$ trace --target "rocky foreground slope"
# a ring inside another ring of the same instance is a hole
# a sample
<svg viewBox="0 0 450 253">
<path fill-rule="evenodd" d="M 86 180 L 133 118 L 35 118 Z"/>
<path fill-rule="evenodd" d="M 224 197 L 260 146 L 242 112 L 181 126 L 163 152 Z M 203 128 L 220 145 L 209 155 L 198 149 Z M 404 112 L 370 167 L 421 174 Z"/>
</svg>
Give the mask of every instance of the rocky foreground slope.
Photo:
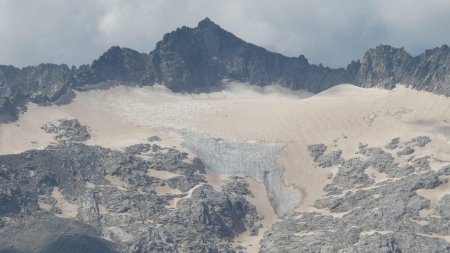
<svg viewBox="0 0 450 253">
<path fill-rule="evenodd" d="M 232 252 L 237 246 L 232 244 L 232 239 L 245 231 L 251 231 L 252 235 L 257 235 L 262 217 L 257 214 L 255 207 L 248 202 L 245 197 L 250 194 L 247 184 L 239 177 L 231 178 L 220 191 L 206 183 L 204 167 L 200 161 L 195 158 L 189 162 L 187 154 L 171 148 L 162 148 L 154 142 L 131 146 L 123 152 L 115 151 L 97 146 L 90 146 L 73 141 L 77 136 L 68 140 L 60 140 L 57 135 L 59 142 L 42 150 L 32 150 L 20 154 L 0 156 L 0 252 L 19 252 L 23 253 L 38 252 L 127 252 Z M 62 121 L 64 133 L 70 135 L 83 127 L 77 124 L 72 124 Z"/>
<path fill-rule="evenodd" d="M 437 171 L 430 168 L 431 156 L 414 156 L 415 149 L 421 149 L 432 140 L 425 136 L 420 136 L 409 141 L 402 142 L 398 147 L 400 140 L 396 138 L 384 148 L 360 145 L 357 156 L 347 159 L 340 158 L 339 151 L 325 152 L 327 148 L 324 144 L 309 146 L 319 169 L 337 165 L 338 170 L 324 190 L 327 195 L 314 203 L 315 212 L 295 212 L 271 228 L 262 241 L 262 252 L 450 252 L 450 219 L 450 192 L 443 192 L 440 199 L 432 207 L 429 200 L 417 193 L 421 191 L 438 192 L 437 188 L 450 179 L 450 166 L 446 166 Z M 397 156 L 405 156 L 405 163 L 396 163 L 393 153 Z M 433 216 L 425 217 L 424 212 L 431 212 Z M 379 176 L 384 174 L 386 178 Z"/>
<path fill-rule="evenodd" d="M 399 83 L 405 83 L 417 89 L 430 91 L 440 94 L 450 95 L 450 49 L 446 46 L 428 50 L 414 58 L 402 48 L 395 48 L 383 45 L 367 51 L 361 61 L 352 62 L 345 68 L 336 69 L 310 64 L 304 56 L 294 57 L 287 57 L 246 42 L 233 35 L 206 18 L 194 28 L 183 27 L 165 35 L 151 53 L 141 53 L 128 48 L 112 47 L 91 64 L 70 68 L 66 65 L 44 64 L 22 68 L 0 65 L 0 114 L 14 115 L 28 101 L 39 103 L 55 102 L 64 94 L 68 94 L 72 89 L 82 90 L 84 85 L 95 84 L 110 80 L 124 82 L 135 85 L 144 85 L 163 84 L 173 91 L 182 92 L 208 91 L 215 87 L 220 80 L 227 79 L 263 86 L 275 83 L 293 89 L 300 89 L 312 92 L 319 92 L 340 83 L 351 83 L 364 87 L 380 86 L 390 88 Z"/>
</svg>

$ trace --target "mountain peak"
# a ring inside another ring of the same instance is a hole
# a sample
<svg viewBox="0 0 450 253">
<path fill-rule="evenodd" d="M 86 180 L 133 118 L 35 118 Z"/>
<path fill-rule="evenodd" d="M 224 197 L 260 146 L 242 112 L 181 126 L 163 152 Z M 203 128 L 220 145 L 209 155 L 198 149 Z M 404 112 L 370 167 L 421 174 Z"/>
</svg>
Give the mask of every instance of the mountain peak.
<svg viewBox="0 0 450 253">
<path fill-rule="evenodd" d="M 212 21 L 207 17 L 205 18 L 199 22 L 197 27 L 200 28 L 204 28 L 219 27 L 217 24 Z"/>
</svg>

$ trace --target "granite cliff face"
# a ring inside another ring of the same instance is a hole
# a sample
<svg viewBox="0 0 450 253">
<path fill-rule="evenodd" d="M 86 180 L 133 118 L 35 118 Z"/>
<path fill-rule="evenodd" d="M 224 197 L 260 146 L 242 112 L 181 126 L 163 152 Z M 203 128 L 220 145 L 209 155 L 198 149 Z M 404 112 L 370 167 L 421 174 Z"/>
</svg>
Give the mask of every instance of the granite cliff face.
<svg viewBox="0 0 450 253">
<path fill-rule="evenodd" d="M 370 49 L 366 52 L 354 82 L 364 87 L 380 86 L 390 88 L 399 83 L 407 84 L 416 89 L 428 91 L 446 95 L 450 95 L 450 50 L 447 45 L 428 50 L 417 56 L 413 57 L 402 48 L 395 48 L 385 45 L 381 45 L 374 49 Z"/>
<path fill-rule="evenodd" d="M 310 65 L 303 56 L 297 58 L 289 57 L 274 53 L 244 41 L 224 30 L 207 18 L 199 23 L 196 28 L 183 27 L 171 33 L 165 35 L 163 40 L 158 43 L 154 51 L 150 53 L 157 82 L 162 83 L 174 91 L 202 91 L 207 90 L 222 79 L 229 79 L 261 85 L 276 83 L 295 89 L 303 89 L 315 92 L 323 90 L 338 82 L 346 82 L 346 73 L 344 69 L 333 69 Z"/>
<path fill-rule="evenodd" d="M 44 64 L 39 64 L 41 65 L 19 69 L 12 66 L 0 66 L 0 112 L 14 114 L 16 110 L 16 107 L 20 107 L 25 103 L 29 101 L 36 103 L 46 103 L 55 101 L 67 91 L 72 78 L 71 70 L 66 65 Z"/>
<path fill-rule="evenodd" d="M 414 57 L 403 49 L 384 45 L 368 50 L 361 61 L 353 61 L 345 68 L 332 68 L 310 64 L 304 56 L 294 57 L 287 57 L 246 42 L 226 31 L 206 17 L 196 28 L 183 27 L 165 35 L 150 54 L 138 52 L 128 48 L 112 47 L 90 65 L 70 68 L 66 65 L 44 64 L 19 69 L 12 66 L 0 66 L 0 113 L 15 115 L 16 107 L 21 107 L 27 102 L 44 103 L 53 102 L 70 89 L 82 89 L 84 85 L 95 84 L 106 81 L 117 81 L 139 85 L 163 84 L 175 92 L 202 92 L 214 89 L 219 81 L 226 79 L 260 85 L 278 84 L 291 89 L 301 89 L 312 92 L 319 92 L 341 83 L 353 83 L 358 86 L 367 87 L 379 86 L 391 89 L 396 83 L 404 83 L 414 88 L 446 95 L 450 95 L 450 51 L 448 46 L 432 49 Z"/>
<path fill-rule="evenodd" d="M 146 65 L 149 60 L 149 55 L 126 48 L 121 48 L 116 46 L 112 47 L 96 60 L 93 61 L 91 65 L 83 65 L 78 68 L 73 70 L 73 79 L 70 85 L 74 88 L 80 87 L 87 84 L 95 84 L 103 81 L 110 80 L 120 81 L 134 83 L 142 83 L 146 70 L 145 71 Z"/>
</svg>

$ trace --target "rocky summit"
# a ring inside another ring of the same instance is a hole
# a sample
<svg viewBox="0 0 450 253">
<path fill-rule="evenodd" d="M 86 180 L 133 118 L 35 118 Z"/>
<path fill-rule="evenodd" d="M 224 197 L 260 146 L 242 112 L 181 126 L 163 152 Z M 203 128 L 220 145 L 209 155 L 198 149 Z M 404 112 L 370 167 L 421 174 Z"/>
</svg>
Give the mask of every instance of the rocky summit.
<svg viewBox="0 0 450 253">
<path fill-rule="evenodd" d="M 129 253 L 184 252 L 217 253 L 291 252 L 350 253 L 450 252 L 450 51 L 446 45 L 412 57 L 405 49 L 383 45 L 368 50 L 361 60 L 351 62 L 346 68 L 330 68 L 309 63 L 304 56 L 287 57 L 243 41 L 207 18 L 193 28 L 183 27 L 165 35 L 151 53 L 141 53 L 128 48 L 112 47 L 90 64 L 78 67 L 50 64 L 26 67 L 0 66 L 0 253 Z"/>
</svg>

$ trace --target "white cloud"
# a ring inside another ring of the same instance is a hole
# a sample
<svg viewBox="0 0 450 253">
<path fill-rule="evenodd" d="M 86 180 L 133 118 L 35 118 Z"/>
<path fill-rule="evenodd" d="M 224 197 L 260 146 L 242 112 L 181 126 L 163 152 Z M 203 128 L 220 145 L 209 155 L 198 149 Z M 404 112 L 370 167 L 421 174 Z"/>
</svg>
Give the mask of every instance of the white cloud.
<svg viewBox="0 0 450 253">
<path fill-rule="evenodd" d="M 311 62 L 334 66 L 344 66 L 352 59 L 362 58 L 364 51 L 381 43 L 402 46 L 414 54 L 449 42 L 448 24 L 450 24 L 450 1 L 442 0 L 344 0 L 319 1 L 315 0 L 287 0 L 283 1 L 255 0 L 224 0 L 220 1 L 200 0 L 57 0 L 28 1 L 24 0 L 0 0 L 0 64 L 11 64 L 19 66 L 32 65 L 44 62 L 75 64 L 89 63 L 113 44 L 132 48 L 144 52 L 150 52 L 165 33 L 183 25 L 194 26 L 202 19 L 207 16 L 226 29 L 247 41 L 290 56 L 305 55 Z"/>
</svg>

